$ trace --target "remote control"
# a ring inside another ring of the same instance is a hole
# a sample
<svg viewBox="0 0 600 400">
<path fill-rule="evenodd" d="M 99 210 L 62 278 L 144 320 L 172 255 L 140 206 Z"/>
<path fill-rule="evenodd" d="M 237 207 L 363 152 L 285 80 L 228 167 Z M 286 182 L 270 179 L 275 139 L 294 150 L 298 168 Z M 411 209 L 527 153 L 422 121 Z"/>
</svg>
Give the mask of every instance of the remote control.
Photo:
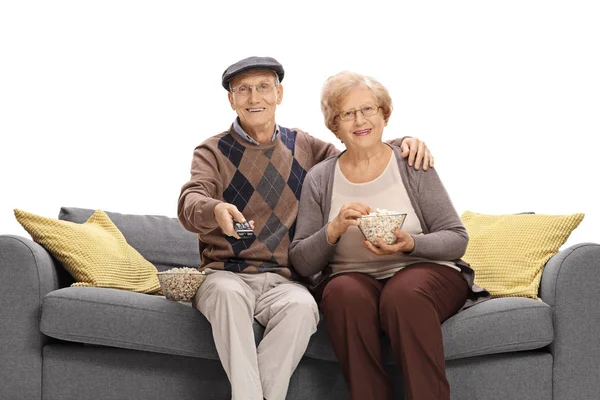
<svg viewBox="0 0 600 400">
<path fill-rule="evenodd" d="M 249 238 L 255 235 L 250 225 L 247 221 L 242 223 L 233 220 L 234 228 L 239 237 L 243 239 L 245 238 Z"/>
</svg>

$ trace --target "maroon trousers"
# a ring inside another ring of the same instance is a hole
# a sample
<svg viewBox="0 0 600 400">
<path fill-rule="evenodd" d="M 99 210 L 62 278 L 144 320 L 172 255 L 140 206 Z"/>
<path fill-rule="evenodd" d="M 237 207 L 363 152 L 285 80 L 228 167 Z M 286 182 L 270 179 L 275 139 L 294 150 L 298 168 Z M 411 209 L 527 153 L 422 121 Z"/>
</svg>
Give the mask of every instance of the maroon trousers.
<svg viewBox="0 0 600 400">
<path fill-rule="evenodd" d="M 366 274 L 358 273 L 346 273 L 334 276 L 326 283 L 321 296 L 320 305 L 334 351 L 342 367 L 344 376 L 348 382 L 352 400 L 392 400 L 392 387 L 382 361 L 380 338 L 381 330 L 389 337 L 396 362 L 401 366 L 407 397 L 411 400 L 450 400 L 449 386 L 446 376 L 441 323 L 456 313 L 466 301 L 468 292 L 467 283 L 457 271 L 442 265 L 424 263 L 412 265 L 399 271 L 389 279 L 379 281 Z"/>
</svg>

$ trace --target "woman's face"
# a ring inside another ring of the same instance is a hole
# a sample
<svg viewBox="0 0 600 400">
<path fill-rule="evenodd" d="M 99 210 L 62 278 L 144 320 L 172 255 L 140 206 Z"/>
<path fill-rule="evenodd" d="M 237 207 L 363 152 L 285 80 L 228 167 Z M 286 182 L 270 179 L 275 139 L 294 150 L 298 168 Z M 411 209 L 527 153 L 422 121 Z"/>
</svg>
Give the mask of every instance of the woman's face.
<svg viewBox="0 0 600 400">
<path fill-rule="evenodd" d="M 338 128 L 336 136 L 341 139 L 348 149 L 353 149 L 358 150 L 362 148 L 369 148 L 382 142 L 383 129 L 387 124 L 384 119 L 382 109 L 380 109 L 375 96 L 369 88 L 357 88 L 350 90 L 340 104 L 340 113 L 346 117 L 337 116 Z M 368 114 L 373 113 L 375 114 L 364 117 L 363 112 Z"/>
</svg>

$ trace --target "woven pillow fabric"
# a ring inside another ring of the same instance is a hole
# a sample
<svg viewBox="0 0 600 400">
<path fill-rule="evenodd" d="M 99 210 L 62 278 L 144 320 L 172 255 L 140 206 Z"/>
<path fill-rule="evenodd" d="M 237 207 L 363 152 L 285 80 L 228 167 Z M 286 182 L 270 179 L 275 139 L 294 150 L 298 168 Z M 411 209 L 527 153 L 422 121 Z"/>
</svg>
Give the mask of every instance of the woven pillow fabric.
<svg viewBox="0 0 600 400">
<path fill-rule="evenodd" d="M 461 217 L 469 235 L 469 243 L 463 260 L 469 263 L 475 272 L 475 283 L 488 290 L 493 297 L 527 297 L 539 300 L 538 291 L 544 266 L 566 241 L 572 232 L 584 218 L 584 214 L 560 215 L 527 214 L 493 215 L 485 215 L 466 211 Z"/>
<path fill-rule="evenodd" d="M 31 236 L 34 241 L 41 245 L 60 261 L 77 282 L 71 286 L 87 286 L 112 288 L 144 293 L 159 293 L 160 287 L 155 266 L 146 260 L 132 247 L 126 241 L 122 234 L 103 211 L 97 210 L 85 223 L 81 224 L 43 217 L 15 209 L 14 213 L 17 220 Z"/>
</svg>

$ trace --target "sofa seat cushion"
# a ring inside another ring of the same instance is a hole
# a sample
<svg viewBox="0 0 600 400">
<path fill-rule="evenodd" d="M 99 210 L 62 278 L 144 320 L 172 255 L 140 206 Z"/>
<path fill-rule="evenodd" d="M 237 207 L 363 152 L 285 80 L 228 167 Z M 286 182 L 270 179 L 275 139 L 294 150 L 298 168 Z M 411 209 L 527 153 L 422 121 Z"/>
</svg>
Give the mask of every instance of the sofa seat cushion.
<svg viewBox="0 0 600 400">
<path fill-rule="evenodd" d="M 552 308 L 545 303 L 528 298 L 512 297 L 492 299 L 481 303 L 467 309 L 445 321 L 442 326 L 445 356 L 447 360 L 464 358 L 483 355 L 538 349 L 548 345 L 553 341 Z M 316 334 L 312 337 L 307 350 L 306 355 L 313 358 L 332 361 L 336 360 L 335 356 L 329 342 L 324 321 L 321 321 Z M 382 341 L 384 362 L 389 365 L 394 363 L 392 350 L 388 339 L 383 336 Z"/>
<path fill-rule="evenodd" d="M 43 299 L 41 322 L 41 331 L 47 336 L 67 341 L 129 349 L 218 360 L 218 357 L 212 336 L 211 325 L 202 314 L 187 303 L 167 300 L 162 296 L 150 295 L 113 289 L 86 287 L 68 287 L 51 292 Z M 264 330 L 261 325 L 255 323 L 255 339 L 260 340 Z"/>
<path fill-rule="evenodd" d="M 51 292 L 44 299 L 42 308 L 41 331 L 48 336 L 66 341 L 218 360 L 210 324 L 203 315 L 188 303 L 170 301 L 161 296 L 143 294 L 113 289 L 81 287 L 68 287 Z M 442 326 L 446 359 L 449 360 L 491 354 L 538 349 L 551 343 L 553 339 L 552 316 L 551 308 L 543 302 L 526 298 L 500 298 L 486 301 L 467 309 L 444 322 Z M 312 358 L 331 361 L 336 360 L 327 335 L 325 324 L 322 319 L 317 331 L 311 338 L 306 355 Z M 384 360 L 388 365 L 394 363 L 389 341 L 384 337 L 382 341 Z M 255 321 L 254 330 L 256 344 L 261 340 L 264 328 Z"/>
</svg>

